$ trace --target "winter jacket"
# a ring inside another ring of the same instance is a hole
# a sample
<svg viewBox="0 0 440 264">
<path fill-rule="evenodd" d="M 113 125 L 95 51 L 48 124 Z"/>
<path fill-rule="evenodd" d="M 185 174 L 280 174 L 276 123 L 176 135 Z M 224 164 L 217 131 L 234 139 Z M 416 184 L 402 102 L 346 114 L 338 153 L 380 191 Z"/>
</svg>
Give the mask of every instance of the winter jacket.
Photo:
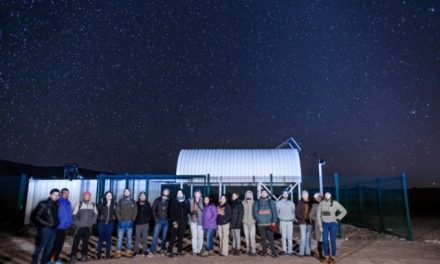
<svg viewBox="0 0 440 264">
<path fill-rule="evenodd" d="M 98 206 L 98 222 L 102 222 L 107 224 L 115 222 L 114 221 L 115 217 L 116 205 L 115 203 L 111 203 L 108 205 L 107 206 L 107 201 L 102 201 Z"/>
<path fill-rule="evenodd" d="M 231 218 L 232 214 L 231 207 L 227 203 L 224 205 L 219 205 L 217 208 L 217 224 L 220 225 L 224 225 L 230 223 Z"/>
<path fill-rule="evenodd" d="M 310 214 L 311 208 L 312 210 L 312 205 L 310 200 L 308 201 L 304 201 L 302 198 L 298 203 L 296 208 L 295 213 L 298 225 L 299 224 L 311 224 Z"/>
<path fill-rule="evenodd" d="M 58 202 L 53 202 L 49 197 L 48 199 L 40 202 L 35 210 L 33 219 L 38 226 L 41 227 L 46 227 L 54 229 L 59 225 L 58 213 L 58 209 L 59 205 Z"/>
<path fill-rule="evenodd" d="M 244 211 L 242 203 L 240 199 L 236 199 L 238 200 L 233 201 L 231 205 L 231 209 L 232 213 L 231 212 L 230 228 L 233 229 L 241 229 L 243 219 Z"/>
<path fill-rule="evenodd" d="M 136 225 L 142 225 L 147 224 L 150 222 L 152 215 L 152 209 L 150 203 L 148 202 L 141 204 L 139 201 L 135 204 L 137 204 L 137 214 L 136 219 L 135 221 Z"/>
<path fill-rule="evenodd" d="M 76 204 L 74 210 L 73 209 L 74 222 L 75 226 L 80 227 L 78 228 L 85 227 L 92 227 L 96 222 L 98 214 L 97 208 L 93 202 L 87 202 L 83 201 L 81 202 Z"/>
<path fill-rule="evenodd" d="M 243 218 L 243 224 L 248 225 L 252 225 L 256 223 L 256 221 L 253 212 L 253 206 L 255 202 L 253 197 L 253 193 L 251 191 L 247 191 L 245 195 L 245 198 L 248 193 L 252 194 L 252 199 L 248 200 L 246 200 L 246 199 L 242 201 L 243 209 L 244 213 Z"/>
<path fill-rule="evenodd" d="M 295 218 L 295 204 L 291 201 L 286 199 L 282 199 L 276 203 L 277 213 L 278 219 L 281 221 L 293 221 Z"/>
<path fill-rule="evenodd" d="M 190 208 L 191 222 L 197 223 L 197 225 L 202 225 L 203 223 L 203 209 L 204 207 L 203 200 L 204 199 L 200 198 L 200 201 L 197 203 L 194 198 L 191 198 L 189 201 Z"/>
<path fill-rule="evenodd" d="M 61 197 L 59 201 L 58 217 L 60 222 L 57 228 L 58 229 L 62 230 L 66 230 L 70 228 L 72 226 L 73 222 L 72 209 L 71 202 L 68 200 Z"/>
<path fill-rule="evenodd" d="M 322 227 L 322 223 L 329 223 L 336 222 L 343 219 L 346 216 L 347 212 L 345 208 L 338 202 L 333 200 L 323 200 L 319 205 L 317 211 L 317 218 L 318 224 L 321 228 Z"/>
<path fill-rule="evenodd" d="M 153 215 L 155 220 L 168 220 L 169 218 L 169 206 L 170 200 L 171 199 L 167 198 L 166 199 L 161 196 L 161 197 L 156 198 L 152 206 Z"/>
<path fill-rule="evenodd" d="M 319 204 L 318 202 L 314 202 L 312 205 L 312 210 L 311 208 L 310 216 L 311 222 L 313 226 L 313 236 L 315 240 L 323 242 L 322 241 L 322 233 L 320 230 L 320 229 L 317 218 L 317 212 Z"/>
<path fill-rule="evenodd" d="M 211 229 L 217 229 L 217 210 L 215 206 L 214 205 L 210 205 L 203 208 L 203 228 L 204 230 Z"/>
<path fill-rule="evenodd" d="M 176 200 L 172 200 L 170 204 L 170 214 L 171 222 L 175 222 L 180 224 L 184 224 L 186 225 L 188 221 L 189 211 L 189 207 L 188 203 L 186 199 L 181 200 L 183 201 Z"/>
<path fill-rule="evenodd" d="M 122 198 L 117 205 L 116 210 L 116 216 L 119 222 L 120 221 L 133 221 L 133 223 L 136 219 L 137 213 L 137 208 L 136 204 L 134 200 L 130 198 Z"/>
<path fill-rule="evenodd" d="M 277 216 L 275 204 L 270 198 L 265 198 L 267 199 L 260 198 L 254 203 L 253 210 L 257 223 L 258 226 L 268 226 L 272 224 L 277 222 Z"/>
</svg>

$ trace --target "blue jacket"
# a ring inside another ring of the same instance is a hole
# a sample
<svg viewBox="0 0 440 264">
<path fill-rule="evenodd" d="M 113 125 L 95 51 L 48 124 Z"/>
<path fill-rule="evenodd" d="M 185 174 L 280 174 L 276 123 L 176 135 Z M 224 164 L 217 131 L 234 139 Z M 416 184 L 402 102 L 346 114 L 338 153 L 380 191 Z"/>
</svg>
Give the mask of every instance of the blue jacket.
<svg viewBox="0 0 440 264">
<path fill-rule="evenodd" d="M 59 211 L 58 209 L 59 224 L 57 228 L 58 229 L 66 230 L 66 229 L 70 228 L 73 223 L 72 211 L 72 207 L 70 201 L 65 199 L 61 197 L 59 201 Z"/>
</svg>

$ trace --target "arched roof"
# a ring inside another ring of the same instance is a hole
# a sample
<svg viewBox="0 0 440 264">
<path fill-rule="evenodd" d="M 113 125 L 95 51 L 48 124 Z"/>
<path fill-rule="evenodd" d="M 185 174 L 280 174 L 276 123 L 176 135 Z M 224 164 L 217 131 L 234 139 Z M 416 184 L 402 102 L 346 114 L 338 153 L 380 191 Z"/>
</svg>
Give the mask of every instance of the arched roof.
<svg viewBox="0 0 440 264">
<path fill-rule="evenodd" d="M 298 149 L 185 149 L 180 151 L 176 172 L 177 175 L 204 175 L 228 177 L 257 176 L 269 176 L 271 173 L 273 176 L 294 177 L 301 177 L 301 169 Z"/>
</svg>

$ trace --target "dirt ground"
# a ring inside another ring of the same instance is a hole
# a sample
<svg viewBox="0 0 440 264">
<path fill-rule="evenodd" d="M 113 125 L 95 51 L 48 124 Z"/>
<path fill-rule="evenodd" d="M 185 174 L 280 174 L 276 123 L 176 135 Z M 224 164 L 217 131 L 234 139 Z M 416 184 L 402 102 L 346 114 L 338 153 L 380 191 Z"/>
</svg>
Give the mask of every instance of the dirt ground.
<svg viewBox="0 0 440 264">
<path fill-rule="evenodd" d="M 440 220 L 435 218 L 414 219 L 414 241 L 408 241 L 395 237 L 347 225 L 343 227 L 343 238 L 338 241 L 338 263 L 357 264 L 408 264 L 412 263 L 419 264 L 440 263 Z M 166 264 L 187 263 L 204 264 L 208 261 L 213 264 L 220 263 L 234 263 L 247 264 L 276 262 L 281 264 L 286 263 L 320 263 L 318 259 L 314 257 L 281 256 L 275 259 L 268 256 L 264 257 L 235 256 L 221 257 L 217 255 L 210 257 L 197 257 L 190 254 L 191 248 L 188 235 L 184 242 L 185 256 L 178 256 L 173 258 L 157 255 L 150 258 L 142 256 L 137 256 L 131 259 L 125 258 L 95 261 L 97 238 L 92 236 L 89 246 L 90 263 L 140 263 L 144 262 Z M 24 228 L 19 236 L 9 235 L 7 231 L 0 232 L 0 263 L 30 263 L 32 254 L 34 250 L 34 228 Z M 71 249 L 72 238 L 68 236 L 61 258 L 68 263 L 68 255 Z M 277 250 L 281 252 L 280 241 L 278 237 L 277 242 Z M 298 242 L 298 232 L 296 228 L 294 240 Z M 317 247 L 314 241 L 313 248 Z M 242 250 L 244 245 L 242 240 Z"/>
</svg>

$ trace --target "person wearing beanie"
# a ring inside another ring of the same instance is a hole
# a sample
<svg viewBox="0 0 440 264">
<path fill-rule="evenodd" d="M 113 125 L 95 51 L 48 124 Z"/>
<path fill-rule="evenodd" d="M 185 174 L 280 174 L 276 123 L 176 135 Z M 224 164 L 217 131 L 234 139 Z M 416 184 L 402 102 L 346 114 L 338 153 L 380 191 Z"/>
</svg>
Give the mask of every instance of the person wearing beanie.
<svg viewBox="0 0 440 264">
<path fill-rule="evenodd" d="M 282 199 L 276 203 L 277 213 L 278 218 L 280 222 L 280 230 L 282 238 L 282 255 L 293 255 L 293 223 L 295 219 L 295 205 L 292 201 L 288 199 L 289 197 L 289 192 L 284 191 L 282 195 Z"/>
<path fill-rule="evenodd" d="M 338 202 L 332 199 L 332 196 L 328 191 L 325 195 L 324 199 L 319 205 L 317 210 L 317 214 L 318 224 L 322 233 L 323 231 L 323 238 L 324 252 L 325 258 L 324 263 L 336 263 L 336 238 L 338 227 L 338 221 L 342 220 L 346 216 L 347 212 L 345 208 Z M 331 245 L 331 256 L 329 250 L 329 238 Z"/>
<path fill-rule="evenodd" d="M 123 197 L 119 201 L 116 207 L 116 215 L 118 222 L 118 235 L 117 248 L 115 256 L 116 258 L 120 258 L 122 255 L 122 245 L 124 234 L 126 237 L 126 252 L 125 256 L 129 258 L 133 257 L 132 246 L 132 236 L 134 224 L 138 213 L 137 208 L 135 201 L 131 198 L 131 191 L 128 187 L 124 189 Z"/>
<path fill-rule="evenodd" d="M 318 221 L 318 217 L 317 212 L 319 204 L 320 203 L 322 199 L 322 195 L 319 193 L 315 193 L 313 197 L 314 197 L 314 200 L 312 204 L 312 208 L 310 214 L 310 218 L 312 223 L 313 229 L 313 237 L 317 242 L 317 249 L 318 255 L 321 261 L 323 258 L 323 250 L 322 233 L 319 226 Z"/>
<path fill-rule="evenodd" d="M 245 193 L 245 198 L 242 202 L 243 208 L 243 229 L 245 237 L 246 245 L 246 251 L 249 256 L 256 257 L 256 227 L 255 225 L 256 221 L 253 212 L 254 196 L 251 190 L 247 190 Z"/>
<path fill-rule="evenodd" d="M 58 213 L 58 209 L 59 205 L 58 202 L 60 195 L 60 191 L 57 189 L 51 189 L 49 198 L 45 200 L 40 202 L 34 210 L 32 214 L 32 220 L 38 227 L 36 239 L 36 248 L 32 258 L 32 264 L 36 264 L 38 263 L 45 264 L 50 262 L 51 253 L 52 251 L 56 235 L 56 229 L 59 224 Z"/>
<path fill-rule="evenodd" d="M 82 240 L 82 247 L 81 254 L 82 256 L 81 261 L 85 262 L 88 261 L 88 244 L 91 232 L 91 230 L 97 219 L 98 213 L 97 209 L 95 205 L 91 200 L 91 193 L 87 191 L 83 193 L 83 198 L 81 202 L 77 203 L 73 210 L 74 222 L 76 227 L 75 234 L 73 240 L 71 254 L 71 263 L 75 263 L 77 259 L 77 253 L 80 240 Z"/>
<path fill-rule="evenodd" d="M 263 189 L 261 192 L 261 197 L 254 204 L 253 209 L 254 215 L 256 219 L 259 232 L 261 237 L 262 251 L 261 256 L 267 256 L 267 238 L 270 244 L 271 250 L 271 256 L 276 259 L 277 255 L 275 249 L 275 245 L 273 227 L 277 222 L 277 213 L 275 204 L 270 198 L 267 190 Z"/>
<path fill-rule="evenodd" d="M 177 236 L 177 255 L 183 255 L 183 237 L 188 223 L 189 211 L 189 205 L 182 190 L 178 190 L 176 195 L 176 199 L 172 200 L 170 206 L 170 217 L 172 225 L 168 250 L 169 257 L 173 257 L 174 253 L 173 248 Z"/>
</svg>

